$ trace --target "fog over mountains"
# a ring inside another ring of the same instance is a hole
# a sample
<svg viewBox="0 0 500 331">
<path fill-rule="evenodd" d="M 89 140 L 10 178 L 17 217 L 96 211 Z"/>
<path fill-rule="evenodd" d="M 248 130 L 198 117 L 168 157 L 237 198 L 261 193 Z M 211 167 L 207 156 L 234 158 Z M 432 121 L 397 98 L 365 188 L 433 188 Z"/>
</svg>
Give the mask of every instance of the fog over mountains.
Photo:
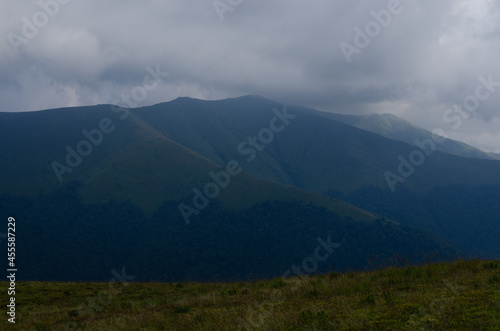
<svg viewBox="0 0 500 331">
<path fill-rule="evenodd" d="M 183 0 L 127 2 L 112 0 L 102 3 L 62 0 L 6 2 L 0 15 L 0 95 L 4 111 L 16 112 L 97 104 L 117 104 L 128 107 L 152 105 L 184 96 L 208 100 L 216 100 L 250 94 L 262 95 L 287 104 L 305 105 L 324 111 L 353 115 L 392 113 L 430 131 L 441 127 L 450 137 L 490 152 L 499 152 L 499 100 L 500 70 L 498 66 L 500 1 L 494 0 L 423 0 L 417 1 L 361 0 L 353 4 L 349 2 L 283 0 L 225 1 L 187 2 Z M 131 99 L 132 92 L 148 73 L 147 67 L 154 68 L 158 65 L 169 74 L 153 89 L 127 104 L 123 97 Z M 476 89 L 484 81 L 490 81 L 490 89 Z M 350 45 L 351 52 L 346 58 L 345 45 Z"/>
</svg>

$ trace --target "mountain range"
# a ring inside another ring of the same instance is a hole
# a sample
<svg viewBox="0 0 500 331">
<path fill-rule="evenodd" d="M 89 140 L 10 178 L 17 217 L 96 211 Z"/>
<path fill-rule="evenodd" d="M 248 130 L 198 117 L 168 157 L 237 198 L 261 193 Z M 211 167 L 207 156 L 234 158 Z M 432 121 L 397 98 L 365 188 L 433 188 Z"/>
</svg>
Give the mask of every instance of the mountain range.
<svg viewBox="0 0 500 331">
<path fill-rule="evenodd" d="M 392 139 L 405 142 L 415 146 L 415 140 L 421 140 L 433 138 L 433 133 L 427 130 L 421 128 L 392 114 L 349 115 L 342 114 L 326 113 L 328 117 L 380 135 Z M 490 159 L 500 160 L 500 155 L 495 153 L 487 153 L 477 148 L 455 140 L 446 138 L 438 144 L 436 144 L 436 150 L 450 154 L 459 156 L 486 159 Z"/>
<path fill-rule="evenodd" d="M 245 96 L 240 98 L 212 101 L 183 98 L 152 106 L 131 109 L 110 105 L 66 108 L 20 113 L 0 113 L 0 217 L 16 217 L 18 259 L 23 262 L 23 279 L 44 280 L 107 280 L 110 270 L 125 267 L 143 281 L 230 280 L 274 277 L 286 273 L 342 271 L 368 268 L 370 260 L 398 255 L 411 263 L 419 263 L 431 256 L 441 259 L 454 259 L 460 256 L 500 257 L 500 206 L 497 198 L 500 193 L 500 162 L 492 155 L 453 140 L 441 141 L 430 133 L 391 115 L 355 116 L 331 114 L 304 107 L 287 106 L 259 96 Z M 318 246 L 328 253 L 328 259 L 319 259 Z"/>
</svg>

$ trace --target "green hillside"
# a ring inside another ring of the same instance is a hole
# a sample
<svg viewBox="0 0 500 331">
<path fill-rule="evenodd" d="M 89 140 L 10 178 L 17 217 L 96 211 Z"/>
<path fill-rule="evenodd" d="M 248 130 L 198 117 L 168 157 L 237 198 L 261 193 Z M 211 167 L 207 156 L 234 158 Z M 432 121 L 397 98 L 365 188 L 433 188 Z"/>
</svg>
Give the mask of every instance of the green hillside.
<svg viewBox="0 0 500 331">
<path fill-rule="evenodd" d="M 251 137 L 257 137 L 275 115 L 272 108 L 284 113 L 284 106 L 262 97 L 247 96 L 239 98 L 216 101 L 205 101 L 187 98 L 180 98 L 168 103 L 133 110 L 134 114 L 150 124 L 166 136 L 221 165 L 228 160 L 234 159 L 245 165 L 245 171 L 255 177 L 341 199 L 374 213 L 388 217 L 399 222 L 426 229 L 446 238 L 475 256 L 500 256 L 500 246 L 497 239 L 500 235 L 498 200 L 500 189 L 500 162 L 472 157 L 461 157 L 438 151 L 440 144 L 427 142 L 426 149 L 384 137 L 335 120 L 335 116 L 302 107 L 287 107 L 286 112 L 294 117 L 283 131 L 275 135 L 272 143 L 257 153 L 250 163 L 246 161 L 248 155 L 242 155 L 235 146 Z M 429 134 L 411 124 L 385 116 L 376 116 L 375 127 L 385 127 L 387 132 L 406 134 L 407 138 L 432 139 Z M 424 157 L 414 167 L 409 163 L 410 156 L 416 153 Z M 399 182 L 393 180 L 392 188 L 388 183 L 386 173 L 399 176 Z M 403 163 L 402 159 L 413 168 L 404 175 L 400 170 Z M 444 145 L 457 143 L 448 140 Z"/>
<path fill-rule="evenodd" d="M 415 263 L 422 262 L 416 257 L 438 251 L 444 259 L 453 259 L 460 255 L 496 257 L 500 255 L 499 195 L 500 191 L 500 162 L 459 157 L 435 151 L 392 193 L 387 186 L 383 172 L 398 170 L 398 155 L 409 156 L 416 147 L 377 135 L 325 117 L 310 109 L 284 106 L 261 97 L 249 96 L 240 98 L 215 101 L 180 98 L 168 103 L 132 110 L 106 105 L 15 114 L 0 113 L 0 151 L 4 161 L 0 165 L 0 217 L 17 217 L 24 242 L 16 252 L 28 265 L 22 276 L 24 280 L 103 280 L 110 265 L 122 265 L 141 272 L 140 281 L 227 280 L 275 277 L 282 272 L 283 266 L 314 249 L 317 238 L 330 236 L 339 246 L 336 259 L 318 267 L 320 271 L 363 269 L 373 256 L 387 257 L 396 252 Z"/>
<path fill-rule="evenodd" d="M 131 201 L 148 214 L 152 214 L 164 201 L 175 200 L 192 195 L 192 189 L 197 186 L 201 187 L 211 180 L 208 173 L 224 170 L 219 165 L 164 136 L 149 125 L 133 115 L 123 120 L 119 120 L 118 115 L 111 111 L 111 106 L 102 105 L 77 109 L 61 109 L 48 111 L 17 114 L 0 113 L 0 139 L 9 143 L 1 144 L 2 165 L 0 193 L 18 196 L 37 197 L 41 194 L 47 194 L 71 181 L 83 182 L 80 192 L 85 203 L 98 203 L 113 200 Z M 257 202 L 282 198 L 297 198 L 304 201 L 313 201 L 343 215 L 372 220 L 377 218 L 354 207 L 350 208 L 344 203 L 291 188 L 285 188 L 275 184 L 262 182 L 243 174 L 226 190 L 221 193 L 220 202 L 230 207 L 247 207 Z M 51 165 L 54 160 L 64 165 L 67 152 L 65 148 L 69 146 L 75 149 L 78 143 L 86 138 L 81 132 L 84 128 L 88 131 L 99 127 L 99 122 L 104 118 L 112 119 L 115 129 L 108 136 L 104 135 L 102 144 L 94 147 L 92 153 L 83 159 L 80 165 L 72 172 L 63 173 L 63 183 L 58 182 Z M 246 188 L 245 196 L 241 198 L 242 186 Z M 65 139 L 56 139 L 56 135 L 63 136 Z M 14 175 L 21 172 L 21 177 Z"/>
<path fill-rule="evenodd" d="M 453 258 L 460 254 L 454 245 L 429 232 L 400 224 L 337 199 L 289 185 L 251 176 L 252 163 L 240 158 L 223 158 L 215 162 L 160 126 L 172 120 L 171 127 L 189 131 L 184 138 L 197 137 L 188 127 L 213 128 L 210 134 L 195 141 L 210 144 L 212 149 L 238 149 L 238 144 L 226 139 L 226 132 L 239 132 L 236 123 L 216 125 L 217 116 L 198 117 L 205 113 L 205 107 L 188 107 L 177 115 L 190 118 L 187 127 L 177 116 L 167 114 L 166 121 L 138 116 L 139 110 L 134 110 L 127 114 L 125 109 L 100 104 L 100 106 L 52 110 L 14 115 L 0 112 L 0 149 L 5 160 L 0 165 L 2 180 L 0 191 L 0 217 L 14 217 L 18 219 L 19 243 L 16 254 L 27 266 L 20 277 L 25 280 L 104 280 L 109 265 L 122 265 L 134 270 L 142 270 L 139 280 L 229 280 L 273 277 L 280 274 L 284 265 L 315 248 L 317 237 L 331 238 L 341 245 L 334 260 L 321 265 L 318 270 L 325 272 L 333 270 L 362 269 L 368 260 L 376 255 L 384 257 L 392 255 L 396 251 L 416 263 L 420 262 L 415 256 L 439 251 L 444 258 Z M 241 123 L 250 124 L 254 115 L 249 111 Z M 256 116 L 252 129 L 261 126 Z M 218 109 L 225 109 L 214 103 L 207 103 Z M 212 137 L 221 138 L 215 143 Z"/>
<path fill-rule="evenodd" d="M 415 147 L 365 131 L 326 117 L 323 113 L 302 107 L 287 107 L 286 113 L 296 116 L 283 131 L 275 135 L 271 144 L 257 153 L 255 159 L 245 165 L 245 170 L 250 174 L 259 178 L 301 188 L 323 194 L 331 190 L 337 190 L 343 192 L 352 192 L 367 186 L 375 186 L 384 189 L 388 187 L 384 174 L 387 170 L 398 174 L 399 154 L 407 159 Z M 271 100 L 255 96 L 247 96 L 239 98 L 216 101 L 206 101 L 187 98 L 180 98 L 168 103 L 133 110 L 133 114 L 147 122 L 164 135 L 217 163 L 222 165 L 229 160 L 234 159 L 244 163 L 247 156 L 238 152 L 237 146 L 251 136 L 258 136 L 259 132 L 269 126 L 270 119 L 274 117 L 273 108 L 283 113 L 284 106 Z M 494 175 L 500 171 L 500 162 L 488 160 L 461 158 L 435 151 L 403 185 L 420 196 L 437 187 L 455 184 L 480 185 L 500 184 L 500 178 Z"/>
<path fill-rule="evenodd" d="M 17 305 L 16 328 L 26 330 L 250 330 L 480 330 L 500 330 L 500 261 L 483 261 L 473 260 L 438 264 L 429 264 L 417 267 L 391 267 L 377 271 L 366 272 L 334 273 L 312 276 L 249 282 L 217 283 L 133 283 L 134 274 L 126 271 L 118 274 L 125 278 L 119 283 L 110 272 L 111 283 L 74 283 L 18 282 L 16 300 Z M 11 327 L 4 317 L 0 323 L 3 330 Z M 2 301 L 6 302 L 6 293 L 2 291 Z M 3 287 L 7 286 L 6 282 L 1 282 Z"/>
<path fill-rule="evenodd" d="M 79 193 L 85 203 L 103 203 L 111 200 L 130 201 L 150 216 L 165 201 L 179 200 L 193 196 L 193 187 L 201 188 L 213 180 L 208 174 L 225 170 L 228 160 L 217 163 L 172 139 L 170 135 L 160 132 L 133 114 L 122 120 L 109 104 L 100 106 L 62 109 L 18 114 L 0 113 L 0 141 L 9 142 L 0 145 L 0 154 L 2 158 L 0 177 L 2 182 L 0 193 L 33 198 L 47 195 L 73 181 L 82 183 Z M 297 189 L 259 180 L 248 175 L 251 164 L 241 161 L 240 166 L 244 173 L 237 175 L 226 189 L 222 189 L 216 200 L 229 208 L 244 208 L 263 201 L 281 199 L 296 199 L 308 202 L 314 202 L 341 215 L 363 220 L 373 220 L 377 217 L 340 201 Z M 51 165 L 54 161 L 66 167 L 67 146 L 76 151 L 79 142 L 89 139 L 81 132 L 95 130 L 103 119 L 109 119 L 114 129 L 110 134 L 103 134 L 102 143 L 93 147 L 90 155 L 81 157 L 81 163 L 70 172 L 61 171 L 63 181 L 59 182 Z M 178 128 L 182 128 L 176 117 L 169 115 L 167 122 Z M 222 134 L 230 129 L 213 127 L 212 131 Z M 197 136 L 186 130 L 187 136 Z M 236 149 L 238 144 L 234 143 L 232 147 Z"/>
</svg>

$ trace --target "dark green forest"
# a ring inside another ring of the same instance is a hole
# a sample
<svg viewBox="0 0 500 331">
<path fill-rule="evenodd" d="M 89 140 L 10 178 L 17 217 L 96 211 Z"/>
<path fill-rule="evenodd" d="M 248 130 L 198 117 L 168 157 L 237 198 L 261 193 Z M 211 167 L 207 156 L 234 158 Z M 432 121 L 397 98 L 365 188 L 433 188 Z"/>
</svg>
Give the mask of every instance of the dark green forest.
<svg viewBox="0 0 500 331">
<path fill-rule="evenodd" d="M 126 268 L 128 275 L 133 275 L 137 281 L 219 281 L 260 279 L 280 276 L 294 265 L 300 266 L 305 258 L 311 257 L 318 244 L 316 240 L 320 236 L 325 242 L 330 235 L 332 242 L 340 244 L 326 260 L 318 263 L 317 272 L 364 270 L 374 266 L 369 261 L 387 261 L 397 255 L 401 262 L 417 264 L 427 262 L 429 258 L 444 260 L 455 258 L 460 254 L 455 248 L 424 231 L 382 219 L 371 222 L 363 222 L 341 217 L 322 207 L 297 201 L 268 201 L 240 210 L 229 210 L 214 202 L 187 227 L 178 210 L 179 201 L 167 201 L 149 218 L 132 203 L 112 201 L 104 204 L 83 204 L 78 193 L 80 183 L 73 182 L 62 189 L 36 199 L 20 198 L 4 195 L 0 196 L 0 216 L 7 217 L 7 209 L 17 220 L 17 260 L 20 280 L 83 281 L 108 281 L 112 270 Z"/>
<path fill-rule="evenodd" d="M 397 220 L 405 224 L 429 230 L 455 243 L 460 243 L 460 247 L 469 257 L 496 258 L 500 257 L 500 248 L 498 244 L 500 236 L 500 230 L 498 226 L 500 219 L 500 187 L 496 185 L 460 185 L 456 184 L 433 189 L 423 196 L 416 195 L 403 186 L 395 193 L 376 187 L 365 187 L 353 193 L 345 194 L 334 191 L 329 191 L 329 196 L 343 199 L 348 202 L 372 212 L 384 215 L 389 218 Z"/>
</svg>

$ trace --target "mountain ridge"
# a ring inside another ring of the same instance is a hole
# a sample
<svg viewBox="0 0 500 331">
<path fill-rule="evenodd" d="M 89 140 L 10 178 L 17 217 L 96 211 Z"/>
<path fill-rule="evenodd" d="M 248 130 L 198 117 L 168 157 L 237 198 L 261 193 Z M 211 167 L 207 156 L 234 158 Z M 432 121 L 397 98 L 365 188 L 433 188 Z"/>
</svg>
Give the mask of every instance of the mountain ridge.
<svg viewBox="0 0 500 331">
<path fill-rule="evenodd" d="M 496 161 L 462 158 L 437 151 L 391 194 L 383 175 L 386 170 L 397 171 L 398 154 L 408 156 L 416 147 L 321 116 L 307 108 L 286 106 L 265 98 L 249 97 L 209 101 L 185 98 L 147 107 L 131 109 L 107 105 L 29 113 L 21 116 L 0 114 L 0 149 L 0 155 L 7 155 L 1 165 L 0 215 L 14 214 L 25 221 L 22 229 L 34 250 L 20 249 L 20 255 L 32 265 L 25 275 L 42 279 L 73 279 L 80 273 L 84 279 L 97 279 L 104 265 L 121 264 L 144 270 L 143 279 L 235 279 L 251 274 L 261 277 L 276 275 L 285 261 L 291 262 L 305 254 L 319 234 L 332 234 L 340 243 L 338 260 L 322 267 L 321 271 L 362 267 L 373 255 L 387 256 L 397 251 L 407 257 L 439 250 L 446 259 L 470 253 L 472 248 L 496 254 L 495 236 L 500 230 L 494 219 L 498 211 L 491 200 L 496 194 L 498 183 L 491 175 L 500 169 Z M 467 212 L 454 213 L 459 225 L 451 231 L 448 218 L 430 199 L 437 190 L 450 199 L 446 212 L 459 200 L 466 209 L 482 199 L 486 208 L 477 220 L 461 219 L 472 215 Z M 101 256 L 89 264 L 93 269 L 67 268 L 75 260 L 87 261 L 94 250 L 100 250 Z M 54 240 L 67 248 L 63 255 L 50 261 L 40 254 L 57 255 L 51 245 Z M 59 163 L 63 179 L 61 183 L 53 166 L 55 161 Z M 83 237 L 94 238 L 92 248 L 86 246 Z M 40 273 L 45 263 L 51 263 L 51 269 Z M 480 230 L 475 234 L 469 228 L 480 225 Z M 481 188 L 485 184 L 494 185 L 489 191 Z M 139 256 L 151 256 L 147 263 Z M 164 269 L 167 261 L 173 270 Z M 89 225 L 89 219 L 100 225 Z M 450 185 L 463 185 L 454 190 Z"/>
<path fill-rule="evenodd" d="M 329 117 L 354 126 L 383 136 L 392 139 L 405 142 L 416 146 L 415 140 L 421 141 L 427 139 L 431 139 L 435 134 L 418 126 L 395 115 L 390 113 L 363 115 L 347 115 L 328 113 Z M 459 141 L 446 138 L 436 146 L 436 150 L 458 156 L 485 159 L 499 160 L 498 155 L 486 152 L 476 147 L 471 146 Z"/>
</svg>

